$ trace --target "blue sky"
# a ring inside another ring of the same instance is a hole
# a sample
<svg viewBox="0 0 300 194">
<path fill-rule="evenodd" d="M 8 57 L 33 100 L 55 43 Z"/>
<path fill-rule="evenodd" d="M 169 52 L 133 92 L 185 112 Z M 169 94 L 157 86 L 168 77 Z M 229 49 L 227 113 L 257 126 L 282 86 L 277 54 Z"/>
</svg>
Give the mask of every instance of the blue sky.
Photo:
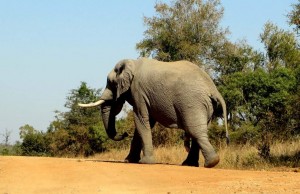
<svg viewBox="0 0 300 194">
<path fill-rule="evenodd" d="M 0 130 L 1 135 L 7 130 L 12 132 L 10 138 L 11 143 L 19 139 L 18 131 L 20 126 L 28 124 L 39 130 L 46 130 L 50 122 L 54 120 L 55 110 L 64 111 L 65 99 L 71 89 L 77 88 L 82 80 L 95 89 L 105 87 L 106 75 L 119 60 L 126 58 L 138 58 L 138 53 L 135 49 L 135 44 L 143 39 L 143 33 L 146 29 L 143 23 L 143 16 L 151 17 L 155 14 L 154 7 L 156 0 L 135 0 L 125 1 L 117 0 L 103 1 L 91 0 L 87 1 L 73 0 L 54 0 L 50 1 L 32 0 L 0 0 Z M 269 20 L 284 29 L 292 29 L 288 26 L 286 15 L 291 9 L 291 4 L 297 3 L 297 0 L 220 0 L 225 9 L 222 27 L 228 27 L 231 33 L 228 37 L 233 41 L 244 39 L 254 48 L 263 51 L 263 46 L 259 40 L 259 35 L 263 29 L 263 25 Z M 5 140 L 0 134 L 0 143 Z"/>
</svg>

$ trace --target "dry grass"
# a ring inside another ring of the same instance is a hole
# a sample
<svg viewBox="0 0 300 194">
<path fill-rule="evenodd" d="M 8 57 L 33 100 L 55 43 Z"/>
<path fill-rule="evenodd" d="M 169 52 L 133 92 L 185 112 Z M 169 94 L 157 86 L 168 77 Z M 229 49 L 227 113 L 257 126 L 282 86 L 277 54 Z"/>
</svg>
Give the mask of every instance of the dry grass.
<svg viewBox="0 0 300 194">
<path fill-rule="evenodd" d="M 300 162 L 299 163 L 300 145 L 300 138 L 299 140 L 288 142 L 275 142 L 271 147 L 271 158 L 268 160 L 261 159 L 258 154 L 257 148 L 255 146 L 247 145 L 239 146 L 235 145 L 227 146 L 221 146 L 218 151 L 220 158 L 220 162 L 216 168 L 231 169 L 242 169 L 269 170 L 283 166 L 284 167 L 292 168 L 293 167 L 299 168 Z M 161 147 L 155 148 L 154 153 L 157 163 L 172 164 L 179 165 L 183 162 L 187 155 L 186 151 L 183 146 Z M 129 150 L 127 148 L 122 150 L 114 150 L 94 156 L 94 159 L 97 159 L 105 161 L 123 161 L 127 155 Z M 203 157 L 201 154 L 200 161 L 200 166 L 204 165 L 203 164 Z"/>
<path fill-rule="evenodd" d="M 157 162 L 160 163 L 172 164 L 179 165 L 184 161 L 187 155 L 187 153 L 185 150 L 184 146 L 173 146 L 171 147 L 159 147 L 155 149 L 154 154 Z"/>
<path fill-rule="evenodd" d="M 300 151 L 300 139 L 298 139 L 298 140 L 286 142 L 277 142 L 272 145 L 271 152 L 272 155 L 279 156 L 280 154 L 283 155 L 295 154 Z"/>
<path fill-rule="evenodd" d="M 240 146 L 233 145 L 219 149 L 219 153 L 221 160 L 217 168 L 234 169 L 269 170 L 280 167 L 295 168 L 299 168 L 300 166 L 299 156 L 300 152 L 300 139 L 292 141 L 286 142 L 274 142 L 270 148 L 271 152 L 271 156 L 267 159 L 263 159 L 259 156 L 258 151 L 256 146 L 249 145 L 249 144 Z"/>
<path fill-rule="evenodd" d="M 116 150 L 118 149 L 113 149 L 107 152 L 104 152 L 91 157 L 90 158 L 99 160 L 108 161 L 124 161 L 125 158 L 129 152 L 129 149 L 124 149 Z"/>
<path fill-rule="evenodd" d="M 162 147 L 156 148 L 154 149 L 154 153 L 157 163 L 176 164 L 181 164 L 187 155 L 187 154 L 183 146 L 173 146 L 171 147 Z M 113 149 L 109 151 L 94 156 L 89 158 L 96 159 L 106 161 L 123 161 L 124 159 L 127 155 L 129 151 L 129 149 L 123 149 L 121 150 Z"/>
</svg>

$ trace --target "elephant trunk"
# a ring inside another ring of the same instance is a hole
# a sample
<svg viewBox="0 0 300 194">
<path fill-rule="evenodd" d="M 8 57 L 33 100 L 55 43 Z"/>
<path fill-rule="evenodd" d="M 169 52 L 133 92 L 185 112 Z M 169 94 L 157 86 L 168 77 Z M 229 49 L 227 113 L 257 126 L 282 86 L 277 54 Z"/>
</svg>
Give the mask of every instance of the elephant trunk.
<svg viewBox="0 0 300 194">
<path fill-rule="evenodd" d="M 103 123 L 107 134 L 109 138 L 116 141 L 120 141 L 127 137 L 128 135 L 126 132 L 121 135 L 116 132 L 115 123 L 115 115 L 116 115 L 121 111 L 122 107 L 122 105 L 116 104 L 118 105 L 114 105 L 112 102 L 113 98 L 113 94 L 111 90 L 107 87 L 98 101 L 87 104 L 83 104 L 79 103 L 78 106 L 83 107 L 93 107 L 102 105 L 101 106 L 101 110 Z M 123 103 L 124 99 L 121 104 Z"/>
<path fill-rule="evenodd" d="M 102 106 L 101 108 L 102 116 L 103 123 L 107 134 L 109 138 L 115 141 L 120 141 L 127 137 L 129 135 L 126 132 L 121 135 L 116 132 L 115 123 L 115 116 L 111 110 L 111 107 L 106 106 Z"/>
</svg>

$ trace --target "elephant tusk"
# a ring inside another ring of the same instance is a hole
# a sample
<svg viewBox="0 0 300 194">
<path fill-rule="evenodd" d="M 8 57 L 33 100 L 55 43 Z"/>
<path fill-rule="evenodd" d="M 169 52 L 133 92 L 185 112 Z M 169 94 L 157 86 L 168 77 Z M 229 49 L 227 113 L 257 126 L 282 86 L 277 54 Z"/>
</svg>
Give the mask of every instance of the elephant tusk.
<svg viewBox="0 0 300 194">
<path fill-rule="evenodd" d="M 105 101 L 106 100 L 102 100 L 102 99 L 98 101 L 93 103 L 86 104 L 78 103 L 78 106 L 83 107 L 91 107 L 98 106 L 104 103 Z"/>
</svg>

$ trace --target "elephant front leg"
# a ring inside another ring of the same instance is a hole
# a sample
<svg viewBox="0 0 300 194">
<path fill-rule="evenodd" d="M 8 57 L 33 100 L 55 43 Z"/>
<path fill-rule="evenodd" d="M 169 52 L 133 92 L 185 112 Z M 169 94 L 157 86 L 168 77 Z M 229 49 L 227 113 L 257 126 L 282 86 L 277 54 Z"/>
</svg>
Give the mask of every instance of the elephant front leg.
<svg viewBox="0 0 300 194">
<path fill-rule="evenodd" d="M 136 127 L 140 137 L 141 137 L 142 146 L 143 154 L 142 159 L 138 162 L 140 163 L 151 164 L 155 163 L 153 152 L 152 135 L 150 126 L 149 119 L 148 120 L 141 118 L 136 115 L 135 116 L 135 121 Z"/>
<path fill-rule="evenodd" d="M 130 151 L 128 155 L 125 159 L 125 162 L 133 163 L 137 163 L 139 162 L 141 158 L 140 155 L 142 148 L 142 143 L 140 135 L 138 133 L 137 129 L 135 129 L 133 138 L 131 142 L 131 144 Z"/>
</svg>

